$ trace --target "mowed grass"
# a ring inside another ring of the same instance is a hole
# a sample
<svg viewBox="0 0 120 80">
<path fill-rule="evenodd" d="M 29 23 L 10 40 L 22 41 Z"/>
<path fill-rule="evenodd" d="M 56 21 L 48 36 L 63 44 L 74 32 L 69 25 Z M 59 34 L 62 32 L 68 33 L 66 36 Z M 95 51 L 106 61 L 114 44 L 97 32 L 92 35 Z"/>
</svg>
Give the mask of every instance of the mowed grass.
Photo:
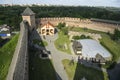
<svg viewBox="0 0 120 80">
<path fill-rule="evenodd" d="M 113 60 L 116 61 L 119 59 L 120 55 L 120 43 L 114 41 L 110 38 L 111 37 L 106 34 L 102 34 L 102 39 L 100 39 L 101 44 L 106 48 L 108 49 L 106 50 L 109 50 L 113 56 Z"/>
<path fill-rule="evenodd" d="M 71 54 L 71 51 L 69 46 L 70 44 L 69 36 L 67 35 L 63 35 L 65 34 L 61 31 L 58 32 L 59 37 L 58 38 L 54 43 L 56 48 L 61 51 L 65 52 L 69 54 Z M 67 50 L 65 47 L 65 43 L 67 46 Z"/>
<path fill-rule="evenodd" d="M 84 77 L 88 80 L 108 80 L 108 76 L 107 73 L 103 73 L 102 71 L 97 70 L 93 68 L 87 67 L 79 63 L 76 63 L 75 61 L 74 65 L 69 65 L 70 62 L 71 61 L 66 59 L 62 61 L 63 64 L 65 68 L 65 72 L 66 71 L 69 78 L 69 80 L 80 80 Z"/>
<path fill-rule="evenodd" d="M 0 80 L 5 80 L 5 79 L 7 75 L 10 64 L 15 50 L 18 40 L 19 34 L 16 35 L 7 43 L 1 48 L 0 49 Z"/>
<path fill-rule="evenodd" d="M 72 31 L 78 32 L 82 32 L 95 33 L 106 33 L 104 32 L 99 31 L 86 28 L 74 27 L 69 27 L 69 30 Z"/>
<path fill-rule="evenodd" d="M 30 49 L 29 54 L 30 54 L 29 57 L 30 55 L 29 62 L 29 80 L 56 80 L 56 76 L 54 68 L 52 64 L 52 61 L 49 59 L 43 59 L 45 60 L 41 59 L 40 60 L 39 54 L 36 54 L 36 51 L 31 51 Z"/>
</svg>

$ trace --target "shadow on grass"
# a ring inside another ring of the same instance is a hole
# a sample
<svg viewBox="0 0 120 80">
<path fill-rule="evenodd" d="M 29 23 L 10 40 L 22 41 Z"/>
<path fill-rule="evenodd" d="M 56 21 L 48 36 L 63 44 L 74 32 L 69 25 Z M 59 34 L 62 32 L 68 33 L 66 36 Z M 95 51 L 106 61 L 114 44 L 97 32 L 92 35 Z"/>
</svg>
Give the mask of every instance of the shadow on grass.
<svg viewBox="0 0 120 80">
<path fill-rule="evenodd" d="M 109 76 L 109 80 L 120 80 L 120 62 L 118 65 L 115 61 L 110 67 L 110 68 L 107 69 L 107 72 Z"/>
<path fill-rule="evenodd" d="M 59 75 L 57 74 L 53 66 L 52 61 L 52 60 L 46 57 L 48 57 L 49 53 L 51 52 L 47 53 L 48 52 L 45 47 L 41 46 L 43 47 L 37 47 L 33 45 L 35 44 L 32 44 L 32 40 L 35 38 L 36 40 L 36 38 L 42 41 L 41 38 L 37 32 L 38 31 L 33 30 L 35 31 L 31 34 L 31 37 L 36 36 L 34 38 L 30 38 L 32 39 L 28 42 L 30 43 L 29 50 L 29 80 L 57 80 L 57 78 L 59 77 L 59 79 L 58 80 L 60 80 L 60 79 Z M 48 59 L 44 59 L 40 58 L 42 56 L 43 58 L 47 58 Z M 45 50 L 46 52 L 46 53 L 44 52 Z"/>
<path fill-rule="evenodd" d="M 91 67 L 93 66 L 97 66 L 98 68 L 98 66 L 91 63 L 86 60 L 80 59 L 78 57 L 78 61 L 76 67 L 75 74 L 73 80 L 83 80 L 81 79 L 86 80 L 106 80 L 108 79 L 104 79 L 104 75 L 102 71 L 101 71 L 97 69 Z M 100 70 L 100 66 L 99 64 L 99 68 Z M 83 64 L 84 64 L 84 65 L 83 66 Z"/>
</svg>

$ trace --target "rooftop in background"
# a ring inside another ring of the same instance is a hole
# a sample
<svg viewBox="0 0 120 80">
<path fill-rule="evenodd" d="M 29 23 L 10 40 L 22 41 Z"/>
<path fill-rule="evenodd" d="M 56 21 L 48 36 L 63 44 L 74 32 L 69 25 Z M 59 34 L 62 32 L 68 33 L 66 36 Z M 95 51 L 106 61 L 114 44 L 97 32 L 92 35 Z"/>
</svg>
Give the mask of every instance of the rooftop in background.
<svg viewBox="0 0 120 80">
<path fill-rule="evenodd" d="M 30 15 L 34 15 L 35 14 L 28 6 L 21 15 L 26 16 Z"/>
<path fill-rule="evenodd" d="M 104 6 L 115 7 L 120 7 L 120 0 L 108 0 L 110 1 L 106 0 L 0 0 L 0 4 L 19 4 L 23 5 L 24 4 L 29 5 L 33 4 L 42 5 L 58 5 L 73 6 L 82 6 L 80 5 L 85 6 L 102 6 L 106 7 Z"/>
<path fill-rule="evenodd" d="M 81 40 L 77 40 L 81 43 L 82 47 L 82 54 L 84 57 L 88 57 L 95 58 L 97 54 L 100 54 L 102 57 L 107 58 L 111 57 L 111 55 L 105 48 L 100 45 L 101 44 L 96 41 L 91 39 L 83 39 Z"/>
<path fill-rule="evenodd" d="M 6 24 L 2 25 L 0 25 L 0 36 L 2 37 L 11 36 L 10 31 L 11 31 L 10 26 L 9 26 Z"/>
<path fill-rule="evenodd" d="M 0 32 L 5 31 L 10 31 L 10 26 L 9 26 L 6 24 L 2 25 L 0 25 Z"/>
</svg>

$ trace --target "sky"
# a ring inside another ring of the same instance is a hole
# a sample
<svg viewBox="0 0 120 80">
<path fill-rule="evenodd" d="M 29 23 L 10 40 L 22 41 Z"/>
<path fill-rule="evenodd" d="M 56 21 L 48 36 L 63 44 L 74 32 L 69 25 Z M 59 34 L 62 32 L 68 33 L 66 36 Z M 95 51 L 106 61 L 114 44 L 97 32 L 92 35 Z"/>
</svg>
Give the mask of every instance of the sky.
<svg viewBox="0 0 120 80">
<path fill-rule="evenodd" d="M 116 7 L 120 7 L 120 0 L 0 0 L 0 4 L 40 4 L 44 5 L 42 4 L 51 5 L 61 5 L 76 6 L 103 6 Z"/>
</svg>

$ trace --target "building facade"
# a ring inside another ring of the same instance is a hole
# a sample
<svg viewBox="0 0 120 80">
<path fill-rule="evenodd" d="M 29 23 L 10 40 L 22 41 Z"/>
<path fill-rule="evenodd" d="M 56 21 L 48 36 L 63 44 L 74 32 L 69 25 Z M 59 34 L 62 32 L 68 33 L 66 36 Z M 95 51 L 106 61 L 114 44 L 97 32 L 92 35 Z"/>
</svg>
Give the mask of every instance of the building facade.
<svg viewBox="0 0 120 80">
<path fill-rule="evenodd" d="M 49 22 L 48 22 L 40 28 L 40 34 L 43 35 L 54 35 L 55 31 L 55 29 L 53 25 Z"/>
</svg>

